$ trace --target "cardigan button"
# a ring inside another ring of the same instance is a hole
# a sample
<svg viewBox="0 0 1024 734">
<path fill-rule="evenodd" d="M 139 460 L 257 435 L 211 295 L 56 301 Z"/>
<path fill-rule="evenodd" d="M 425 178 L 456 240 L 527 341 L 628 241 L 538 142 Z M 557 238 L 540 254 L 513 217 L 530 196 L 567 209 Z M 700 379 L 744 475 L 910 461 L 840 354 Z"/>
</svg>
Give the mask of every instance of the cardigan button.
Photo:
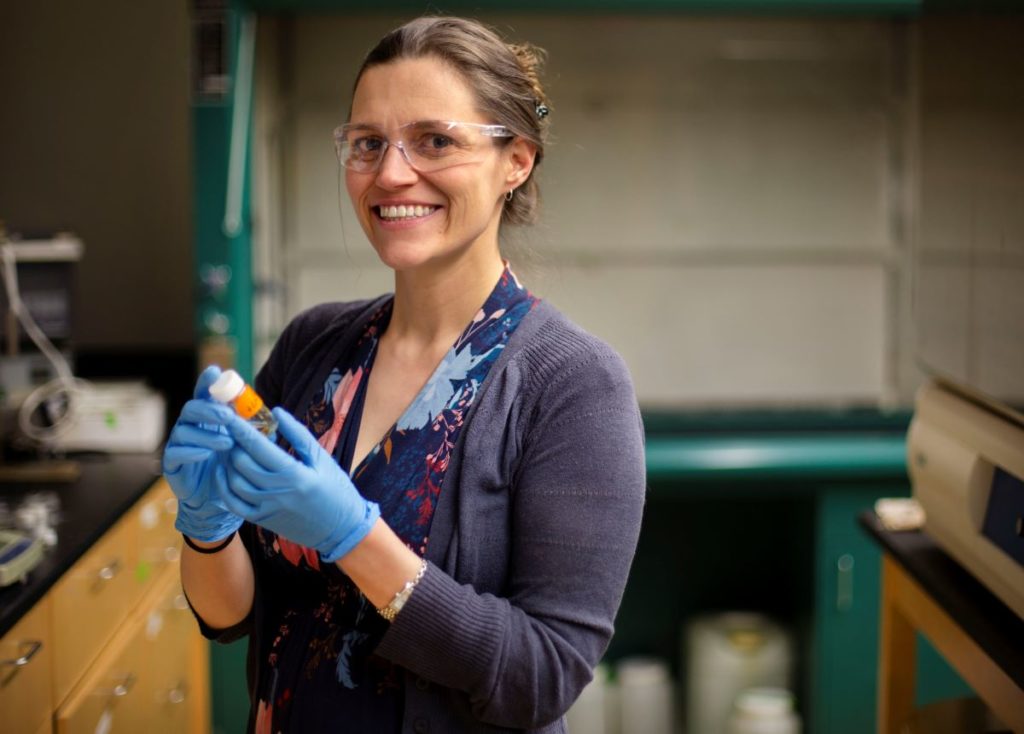
<svg viewBox="0 0 1024 734">
<path fill-rule="evenodd" d="M 415 687 L 420 691 L 427 691 L 430 686 L 430 681 L 422 677 L 418 677 L 415 682 Z"/>
<path fill-rule="evenodd" d="M 413 729 L 416 734 L 428 734 L 430 729 L 429 722 L 425 717 L 417 717 L 414 722 Z"/>
</svg>

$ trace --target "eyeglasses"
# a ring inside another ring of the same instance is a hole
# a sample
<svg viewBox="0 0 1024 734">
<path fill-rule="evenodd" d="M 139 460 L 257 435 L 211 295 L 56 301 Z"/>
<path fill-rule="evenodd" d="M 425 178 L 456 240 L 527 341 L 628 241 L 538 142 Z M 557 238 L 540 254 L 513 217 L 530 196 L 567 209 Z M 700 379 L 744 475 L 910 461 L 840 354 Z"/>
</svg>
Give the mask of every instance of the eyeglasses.
<svg viewBox="0 0 1024 734">
<path fill-rule="evenodd" d="M 432 172 L 451 167 L 479 161 L 488 138 L 511 138 L 515 135 L 503 125 L 447 121 L 418 121 L 398 127 L 398 136 L 394 139 L 387 138 L 379 131 L 370 126 L 350 123 L 339 127 L 334 131 L 334 140 L 339 162 L 346 168 L 363 174 L 378 171 L 390 145 L 398 148 L 409 166 L 420 172 Z"/>
</svg>

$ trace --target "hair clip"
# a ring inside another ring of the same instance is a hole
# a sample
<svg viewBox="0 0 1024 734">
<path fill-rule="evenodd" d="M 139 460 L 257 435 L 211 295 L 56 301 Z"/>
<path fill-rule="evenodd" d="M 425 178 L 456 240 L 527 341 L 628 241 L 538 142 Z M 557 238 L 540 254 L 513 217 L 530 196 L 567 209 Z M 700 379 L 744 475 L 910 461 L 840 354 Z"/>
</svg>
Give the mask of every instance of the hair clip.
<svg viewBox="0 0 1024 734">
<path fill-rule="evenodd" d="M 542 119 L 546 117 L 549 113 L 549 109 L 544 103 L 538 102 L 535 107 L 535 111 L 538 117 Z"/>
</svg>

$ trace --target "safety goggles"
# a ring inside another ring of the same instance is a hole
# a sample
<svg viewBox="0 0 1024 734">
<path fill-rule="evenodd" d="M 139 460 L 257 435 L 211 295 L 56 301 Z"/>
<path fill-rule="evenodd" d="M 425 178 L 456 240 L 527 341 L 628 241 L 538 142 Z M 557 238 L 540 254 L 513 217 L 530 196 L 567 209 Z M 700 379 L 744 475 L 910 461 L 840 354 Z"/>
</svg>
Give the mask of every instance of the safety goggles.
<svg viewBox="0 0 1024 734">
<path fill-rule="evenodd" d="M 408 165 L 419 172 L 432 172 L 481 160 L 494 139 L 515 137 L 513 133 L 503 125 L 448 121 L 417 121 L 398 127 L 395 136 L 387 137 L 378 129 L 362 124 L 348 124 L 338 127 L 334 132 L 335 147 L 340 164 L 350 170 L 362 173 L 377 172 L 390 146 L 398 148 Z"/>
</svg>

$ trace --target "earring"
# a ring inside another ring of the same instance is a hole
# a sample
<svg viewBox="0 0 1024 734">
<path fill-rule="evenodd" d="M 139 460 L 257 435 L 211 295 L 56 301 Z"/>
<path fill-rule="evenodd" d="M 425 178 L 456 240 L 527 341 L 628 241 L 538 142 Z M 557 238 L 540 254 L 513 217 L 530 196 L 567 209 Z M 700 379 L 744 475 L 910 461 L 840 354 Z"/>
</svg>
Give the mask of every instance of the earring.
<svg viewBox="0 0 1024 734">
<path fill-rule="evenodd" d="M 506 202 L 510 202 L 512 200 L 514 193 L 515 189 L 513 188 L 506 193 L 504 198 Z"/>
</svg>

